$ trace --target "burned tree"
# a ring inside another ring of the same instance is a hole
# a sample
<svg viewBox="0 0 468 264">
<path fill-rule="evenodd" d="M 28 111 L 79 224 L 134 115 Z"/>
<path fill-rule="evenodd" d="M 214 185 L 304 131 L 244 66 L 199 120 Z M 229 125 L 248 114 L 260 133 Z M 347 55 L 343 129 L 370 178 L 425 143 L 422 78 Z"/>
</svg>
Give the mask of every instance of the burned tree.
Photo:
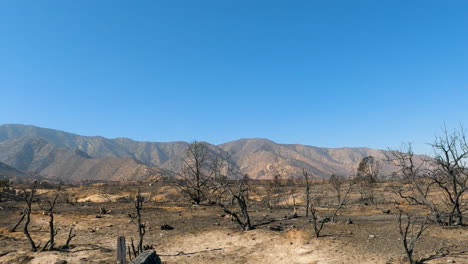
<svg viewBox="0 0 468 264">
<path fill-rule="evenodd" d="M 335 192 L 338 204 L 341 200 L 341 191 L 342 185 L 345 181 L 344 177 L 339 175 L 333 174 L 332 174 L 329 179 L 329 182 Z"/>
<path fill-rule="evenodd" d="M 29 225 L 31 221 L 31 216 L 32 206 L 34 199 L 36 188 L 37 183 L 35 180 L 29 192 L 24 189 L 23 191 L 23 195 L 27 205 L 25 216 L 25 223 L 23 228 L 23 232 L 28 240 L 29 243 L 31 248 L 31 251 L 36 252 L 39 246 L 35 243 L 31 236 L 29 232 Z"/>
<path fill-rule="evenodd" d="M 441 189 L 444 194 L 446 204 L 448 208 L 447 211 L 448 219 L 447 224 L 452 225 L 463 225 L 463 218 L 462 197 L 468 190 L 468 170 L 466 166 L 466 162 L 468 157 L 468 144 L 466 140 L 466 135 L 465 130 L 461 128 L 450 133 L 444 127 L 442 136 L 436 138 L 436 139 L 432 146 L 436 155 L 433 164 L 436 168 L 432 175 L 432 179 L 437 186 Z"/>
<path fill-rule="evenodd" d="M 317 238 L 319 238 L 321 232 L 324 227 L 325 223 L 329 221 L 329 219 L 327 218 L 320 218 L 317 211 L 317 207 L 313 201 L 309 203 L 311 204 L 310 205 L 309 209 L 311 214 L 311 220 L 310 220 L 313 226 L 314 232 L 314 236 Z"/>
<path fill-rule="evenodd" d="M 195 141 L 189 145 L 185 152 L 185 155 L 182 161 L 182 167 L 178 174 L 180 178 L 176 182 L 177 187 L 185 194 L 196 204 L 200 204 L 204 200 L 206 192 L 208 188 L 208 183 L 211 177 L 210 173 L 212 172 L 209 159 L 210 158 L 209 151 L 207 144 L 203 142 L 199 142 Z"/>
<path fill-rule="evenodd" d="M 76 233 L 74 233 L 73 228 L 74 227 L 70 227 L 67 239 L 65 243 L 61 248 L 63 250 L 69 249 L 70 247 L 70 243 L 72 239 L 76 236 Z"/>
<path fill-rule="evenodd" d="M 393 186 L 393 190 L 400 198 L 405 199 L 408 203 L 413 204 L 422 205 L 426 207 L 431 211 L 432 221 L 442 224 L 441 218 L 441 213 L 439 209 L 433 201 L 429 197 L 430 192 L 435 183 L 431 178 L 432 171 L 428 159 L 417 159 L 412 149 L 411 144 L 404 144 L 400 150 L 390 150 L 391 156 L 389 160 L 390 164 L 397 167 L 396 175 L 402 178 L 403 181 L 409 185 L 408 191 L 404 189 L 404 186 L 397 185 Z"/>
<path fill-rule="evenodd" d="M 219 194 L 220 196 L 217 200 L 217 205 L 222 208 L 225 213 L 231 216 L 236 223 L 244 230 L 249 230 L 253 229 L 253 225 L 251 223 L 250 216 L 248 210 L 248 199 L 246 193 L 248 193 L 248 187 L 241 180 L 237 180 L 234 187 L 230 187 L 227 183 L 221 186 L 218 186 L 219 190 Z M 223 202 L 222 196 L 227 193 L 234 198 L 240 212 L 233 210 L 228 207 Z"/>
<path fill-rule="evenodd" d="M 212 168 L 216 168 L 216 172 L 212 173 L 216 177 L 212 177 L 209 183 L 210 189 L 208 198 L 212 204 L 218 205 L 226 214 L 230 215 L 235 222 L 244 230 L 249 230 L 253 229 L 248 210 L 248 201 L 249 187 L 248 183 L 239 171 L 239 169 L 227 153 L 221 152 L 212 160 L 213 163 Z M 231 209 L 235 203 L 237 204 L 238 210 Z M 234 182 L 227 179 L 236 179 Z"/>
<path fill-rule="evenodd" d="M 408 214 L 403 214 L 403 211 L 399 208 L 397 208 L 398 212 L 397 219 L 397 223 L 398 229 L 405 252 L 408 258 L 408 264 L 422 264 L 428 261 L 449 256 L 457 256 L 466 255 L 468 252 L 456 250 L 456 248 L 450 246 L 441 248 L 434 250 L 432 254 L 417 258 L 417 260 L 414 255 L 415 249 L 418 242 L 422 237 L 424 233 L 430 226 L 430 219 L 427 217 L 421 217 L 411 216 Z"/>
<path fill-rule="evenodd" d="M 52 251 L 50 250 L 54 250 L 55 242 L 55 237 L 59 231 L 55 228 L 54 223 L 54 209 L 56 205 L 57 199 L 59 195 L 57 193 L 53 199 L 54 200 L 46 200 L 47 204 L 46 206 L 42 206 L 40 207 L 44 209 L 44 214 L 49 216 L 49 239 L 44 245 L 42 249 L 42 251 L 47 250 Z"/>
<path fill-rule="evenodd" d="M 27 213 L 27 208 L 25 208 L 22 212 L 20 218 L 16 223 L 9 231 L 10 232 L 15 232 L 19 225 L 21 224 L 25 217 Z"/>
<path fill-rule="evenodd" d="M 296 196 L 296 192 L 295 188 L 292 188 L 289 193 L 291 197 L 293 205 L 293 216 L 291 217 L 295 218 L 298 217 L 297 210 Z"/>
<path fill-rule="evenodd" d="M 303 170 L 303 174 L 305 182 L 305 188 L 306 206 L 306 217 L 310 216 L 309 215 L 310 199 L 310 182 L 308 174 L 306 170 L 304 168 Z"/>
<path fill-rule="evenodd" d="M 357 171 L 357 176 L 364 179 L 369 182 L 374 183 L 376 182 L 379 172 L 379 164 L 373 156 L 367 156 L 362 159 L 358 166 Z"/>
<path fill-rule="evenodd" d="M 273 176 L 273 179 L 268 181 L 268 184 L 266 188 L 266 197 L 268 205 L 268 209 L 272 210 L 279 202 L 281 197 L 281 190 L 283 185 L 282 182 L 282 176 L 280 172 L 276 171 Z"/>
<path fill-rule="evenodd" d="M 359 189 L 361 197 L 361 200 L 366 201 L 371 204 L 374 204 L 374 186 L 376 182 L 379 172 L 380 165 L 373 156 L 368 156 L 363 158 L 359 164 L 357 168 L 357 172 L 356 177 L 357 181 L 359 184 Z"/>
<path fill-rule="evenodd" d="M 132 223 L 136 221 L 137 231 L 139 240 L 136 249 L 133 240 L 133 238 L 131 238 L 131 244 L 133 252 L 133 254 L 135 258 L 144 250 L 143 243 L 143 239 L 146 232 L 146 225 L 143 223 L 142 218 L 142 213 L 144 200 L 145 200 L 141 193 L 141 191 L 139 188 L 135 197 L 134 202 L 135 213 L 133 214 L 128 214 L 128 215 L 131 219 Z M 129 253 L 130 255 L 130 251 L 129 249 Z"/>
<path fill-rule="evenodd" d="M 351 190 L 352 192 L 353 182 L 349 181 L 347 186 L 345 186 L 345 189 L 343 193 L 342 190 L 344 183 L 345 185 L 346 179 L 342 176 L 341 176 L 333 174 L 330 178 L 329 181 L 331 185 L 335 191 L 336 199 L 336 204 L 330 219 L 331 222 L 336 222 L 336 217 L 339 211 L 349 202 L 350 198 Z"/>
<path fill-rule="evenodd" d="M 138 246 L 138 251 L 139 253 L 143 252 L 143 239 L 146 232 L 146 227 L 144 223 L 142 221 L 142 215 L 141 213 L 143 208 L 144 198 L 141 194 L 142 193 L 139 189 L 135 198 L 134 204 L 136 212 L 135 219 L 136 217 L 138 232 L 139 239 Z"/>
<path fill-rule="evenodd" d="M 403 218 L 403 214 L 402 210 L 398 208 L 399 212 L 397 218 L 399 234 L 400 234 L 404 249 L 406 254 L 408 258 L 408 262 L 411 264 L 419 264 L 424 262 L 424 259 L 415 260 L 413 255 L 416 244 L 421 237 L 423 233 L 428 227 L 427 217 L 418 221 L 418 218 L 409 216 L 407 213 L 405 219 Z"/>
</svg>

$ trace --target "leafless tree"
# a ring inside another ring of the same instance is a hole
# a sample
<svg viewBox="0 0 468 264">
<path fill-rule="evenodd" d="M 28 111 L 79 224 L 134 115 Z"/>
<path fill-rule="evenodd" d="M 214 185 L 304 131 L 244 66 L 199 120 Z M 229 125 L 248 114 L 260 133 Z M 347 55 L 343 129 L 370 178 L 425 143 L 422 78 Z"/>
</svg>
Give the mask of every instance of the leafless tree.
<svg viewBox="0 0 468 264">
<path fill-rule="evenodd" d="M 199 204 L 204 200 L 205 193 L 208 188 L 208 183 L 212 175 L 211 174 L 213 171 L 210 165 L 214 164 L 209 161 L 210 156 L 208 147 L 206 143 L 195 141 L 188 146 L 185 152 L 185 155 L 182 162 L 182 167 L 178 174 L 179 174 L 179 178 L 176 184 L 180 190 L 188 196 L 194 203 Z"/>
<path fill-rule="evenodd" d="M 44 214 L 49 216 L 49 239 L 44 245 L 42 249 L 42 251 L 49 250 L 49 251 L 54 250 L 55 242 L 55 237 L 59 231 L 55 228 L 54 223 L 54 209 L 56 205 L 57 199 L 59 195 L 57 193 L 52 200 L 46 200 L 47 205 L 45 206 L 40 205 L 43 210 L 44 208 Z"/>
<path fill-rule="evenodd" d="M 142 212 L 143 208 L 144 198 L 141 193 L 141 190 L 139 189 L 135 197 L 134 202 L 135 214 L 129 214 L 129 215 L 132 220 L 136 220 L 138 235 L 139 239 L 136 250 L 133 242 L 133 238 L 131 239 L 134 256 L 135 258 L 139 253 L 143 252 L 143 239 L 146 232 L 146 227 L 144 223 L 142 221 Z"/>
<path fill-rule="evenodd" d="M 210 202 L 219 206 L 226 214 L 230 215 L 235 222 L 244 230 L 249 230 L 253 229 L 253 225 L 251 223 L 248 207 L 249 203 L 248 198 L 249 188 L 248 181 L 245 181 L 245 174 L 243 178 L 238 168 L 227 153 L 221 152 L 223 153 L 217 153 L 217 155 L 212 161 L 212 167 L 217 169 L 211 174 L 216 176 L 212 177 L 209 183 L 210 189 L 208 198 Z M 238 210 L 233 209 L 234 204 L 237 204 Z M 230 206 L 227 206 L 225 200 L 229 200 Z M 235 182 L 229 181 L 226 179 L 236 179 Z"/>
<path fill-rule="evenodd" d="M 319 215 L 318 216 L 317 208 L 314 202 L 311 202 L 310 205 L 309 209 L 311 214 L 311 221 L 313 226 L 314 232 L 315 237 L 318 238 L 320 237 L 320 234 L 325 224 L 328 220 L 329 219 L 325 218 L 321 219 Z"/>
<path fill-rule="evenodd" d="M 305 190 L 306 204 L 306 217 L 310 216 L 309 215 L 310 201 L 310 183 L 311 185 L 307 171 L 304 168 L 303 170 L 303 174 L 306 186 Z"/>
<path fill-rule="evenodd" d="M 372 156 L 367 156 L 362 159 L 358 166 L 357 171 L 357 176 L 366 179 L 366 181 L 372 182 L 376 182 L 379 172 L 380 166 L 376 159 Z"/>
<path fill-rule="evenodd" d="M 436 250 L 432 254 L 415 259 L 415 248 L 418 242 L 422 237 L 424 233 L 430 226 L 430 219 L 427 217 L 421 217 L 411 216 L 408 214 L 404 214 L 402 210 L 397 207 L 398 213 L 397 217 L 398 229 L 405 252 L 408 258 L 408 264 L 422 264 L 428 261 L 449 256 L 463 256 L 467 254 L 467 251 L 458 251 L 453 248 L 449 246 L 440 248 Z"/>
<path fill-rule="evenodd" d="M 403 213 L 401 209 L 397 208 L 399 211 L 397 218 L 399 234 L 400 234 L 404 249 L 407 256 L 410 264 L 418 264 L 423 263 L 423 260 L 415 260 L 413 255 L 414 253 L 414 249 L 418 241 L 421 237 L 423 233 L 428 227 L 428 219 L 426 218 L 418 221 L 418 218 L 409 216 L 411 215 L 406 214 L 405 220 L 403 217 Z"/>
<path fill-rule="evenodd" d="M 336 175 L 332 175 L 329 180 L 332 186 L 335 191 L 337 202 L 332 213 L 330 217 L 330 221 L 332 222 L 336 222 L 336 217 L 339 211 L 348 203 L 350 199 L 350 195 L 353 187 L 353 182 L 348 180 L 348 184 L 349 185 L 345 186 L 344 193 L 342 189 L 346 181 L 344 177 Z"/>
<path fill-rule="evenodd" d="M 27 208 L 24 208 L 22 212 L 20 218 L 16 223 L 9 231 L 10 232 L 15 232 L 18 227 L 24 219 L 27 213 Z"/>
<path fill-rule="evenodd" d="M 280 172 L 276 171 L 273 176 L 273 179 L 269 181 L 266 190 L 266 196 L 268 204 L 268 209 L 272 210 L 275 206 L 276 207 L 279 202 L 282 195 L 281 193 L 282 185 L 283 187 L 282 180 L 282 176 Z"/>
<path fill-rule="evenodd" d="M 26 214 L 26 218 L 25 223 L 23 228 L 23 232 L 27 238 L 31 248 L 31 251 L 36 252 L 38 248 L 41 245 L 36 245 L 29 232 L 29 226 L 31 219 L 32 203 L 33 205 L 34 197 L 35 195 L 37 182 L 35 180 L 29 192 L 24 189 L 23 191 L 23 195 L 27 205 Z"/>
<path fill-rule="evenodd" d="M 293 205 L 293 216 L 294 218 L 298 217 L 297 211 L 296 194 L 296 189 L 294 188 L 292 188 L 289 193 L 291 197 Z"/>
<path fill-rule="evenodd" d="M 76 233 L 73 232 L 73 227 L 70 227 L 68 235 L 66 242 L 61 248 L 62 249 L 69 249 L 71 240 L 76 236 Z"/>
<path fill-rule="evenodd" d="M 248 211 L 248 200 L 246 194 L 248 191 L 248 187 L 241 181 L 239 180 L 235 182 L 235 186 L 231 187 L 227 184 L 219 185 L 216 187 L 220 190 L 219 194 L 221 197 L 218 198 L 216 204 L 221 207 L 224 212 L 232 217 L 237 224 L 244 230 L 249 230 L 253 229 L 253 225 L 251 223 L 250 215 Z M 226 193 L 227 193 L 234 198 L 238 206 L 238 212 L 232 209 L 225 205 L 223 201 L 222 196 Z"/>
<path fill-rule="evenodd" d="M 334 190 L 336 195 L 337 202 L 340 203 L 341 199 L 341 193 L 342 185 L 345 181 L 345 179 L 344 177 L 340 175 L 332 174 L 328 180 L 331 186 Z"/>
<path fill-rule="evenodd" d="M 466 165 L 468 157 L 468 143 L 467 143 L 465 130 L 461 128 L 452 132 L 448 132 L 446 128 L 444 127 L 442 136 L 436 138 L 435 142 L 432 145 L 436 155 L 434 162 L 436 169 L 432 175 L 432 179 L 443 192 L 445 196 L 446 203 L 449 208 L 448 211 L 448 225 L 463 225 L 463 213 L 462 202 L 463 196 L 468 190 L 468 169 Z"/>
<path fill-rule="evenodd" d="M 375 204 L 374 197 L 375 199 L 374 190 L 375 184 L 379 174 L 380 165 L 376 159 L 372 156 L 368 156 L 363 158 L 359 164 L 357 169 L 356 178 L 360 188 L 359 188 L 361 196 L 361 200 L 367 200 L 371 204 Z"/>
<path fill-rule="evenodd" d="M 425 206 L 430 210 L 433 217 L 432 221 L 434 221 L 441 224 L 441 213 L 438 207 L 429 197 L 430 192 L 435 183 L 431 178 L 432 170 L 429 163 L 430 159 L 418 159 L 417 161 L 410 143 L 404 145 L 398 150 L 390 150 L 390 154 L 389 163 L 399 168 L 396 172 L 403 180 L 409 184 L 408 190 L 406 190 L 400 185 L 393 186 L 394 192 L 401 198 L 406 200 L 411 204 L 416 204 Z"/>
</svg>

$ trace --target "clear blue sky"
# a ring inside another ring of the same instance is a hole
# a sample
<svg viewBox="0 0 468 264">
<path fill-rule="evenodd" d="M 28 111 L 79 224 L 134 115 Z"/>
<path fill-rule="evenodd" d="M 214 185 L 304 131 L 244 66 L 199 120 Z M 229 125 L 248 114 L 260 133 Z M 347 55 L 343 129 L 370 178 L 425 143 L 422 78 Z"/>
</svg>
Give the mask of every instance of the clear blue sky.
<svg viewBox="0 0 468 264">
<path fill-rule="evenodd" d="M 0 6 L 0 123 L 23 123 L 59 129 L 86 135 L 97 135 L 155 141 L 200 140 L 219 143 L 245 137 L 265 137 L 281 143 L 299 143 L 326 147 L 361 146 L 380 148 L 395 147 L 405 140 L 414 142 L 419 153 L 428 150 L 423 144 L 432 140 L 444 122 L 450 127 L 468 123 L 468 1 L 374 1 L 218 1 L 153 1 L 79 0 L 40 1 L 2 0 Z"/>
</svg>

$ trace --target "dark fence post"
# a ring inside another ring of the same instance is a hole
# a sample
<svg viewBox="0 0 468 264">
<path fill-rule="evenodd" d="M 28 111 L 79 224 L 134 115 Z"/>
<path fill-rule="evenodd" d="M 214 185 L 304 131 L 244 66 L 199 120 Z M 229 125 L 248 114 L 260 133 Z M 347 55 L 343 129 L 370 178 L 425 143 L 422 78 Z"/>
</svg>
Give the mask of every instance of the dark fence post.
<svg viewBox="0 0 468 264">
<path fill-rule="evenodd" d="M 126 264 L 126 248 L 125 237 L 123 236 L 119 236 L 117 240 L 117 263 L 120 264 Z"/>
</svg>

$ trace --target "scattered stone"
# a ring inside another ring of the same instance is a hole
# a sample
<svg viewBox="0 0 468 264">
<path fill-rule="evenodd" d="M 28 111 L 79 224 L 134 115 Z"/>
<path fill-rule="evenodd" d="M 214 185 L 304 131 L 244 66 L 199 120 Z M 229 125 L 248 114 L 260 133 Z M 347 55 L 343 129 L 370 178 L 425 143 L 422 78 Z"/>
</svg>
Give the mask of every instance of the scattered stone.
<svg viewBox="0 0 468 264">
<path fill-rule="evenodd" d="M 163 225 L 159 228 L 162 230 L 172 230 L 175 228 L 173 226 L 166 224 L 164 225 Z"/>
<path fill-rule="evenodd" d="M 456 263 L 456 261 L 454 260 L 449 259 L 448 261 L 447 259 L 447 263 Z"/>
<path fill-rule="evenodd" d="M 225 214 L 219 214 L 218 216 L 222 218 L 226 216 Z"/>
<path fill-rule="evenodd" d="M 69 263 L 65 260 L 59 260 L 54 263 L 56 264 L 67 264 Z"/>
<path fill-rule="evenodd" d="M 100 215 L 96 215 L 95 218 L 102 218 L 102 216 Z"/>
<path fill-rule="evenodd" d="M 108 224 L 110 225 L 106 225 L 105 227 L 113 227 L 113 224 Z"/>
<path fill-rule="evenodd" d="M 214 225 L 216 226 L 220 226 L 220 223 L 219 222 L 215 222 Z"/>
<path fill-rule="evenodd" d="M 389 209 L 383 209 L 382 212 L 386 214 L 388 214 L 392 211 Z"/>
<path fill-rule="evenodd" d="M 369 235 L 369 239 L 374 239 L 375 237 L 375 235 Z"/>
<path fill-rule="evenodd" d="M 283 231 L 283 227 L 281 226 L 270 226 L 269 229 L 273 231 Z"/>
<path fill-rule="evenodd" d="M 353 221 L 349 218 L 348 218 L 345 223 L 348 224 L 353 224 Z"/>
</svg>

